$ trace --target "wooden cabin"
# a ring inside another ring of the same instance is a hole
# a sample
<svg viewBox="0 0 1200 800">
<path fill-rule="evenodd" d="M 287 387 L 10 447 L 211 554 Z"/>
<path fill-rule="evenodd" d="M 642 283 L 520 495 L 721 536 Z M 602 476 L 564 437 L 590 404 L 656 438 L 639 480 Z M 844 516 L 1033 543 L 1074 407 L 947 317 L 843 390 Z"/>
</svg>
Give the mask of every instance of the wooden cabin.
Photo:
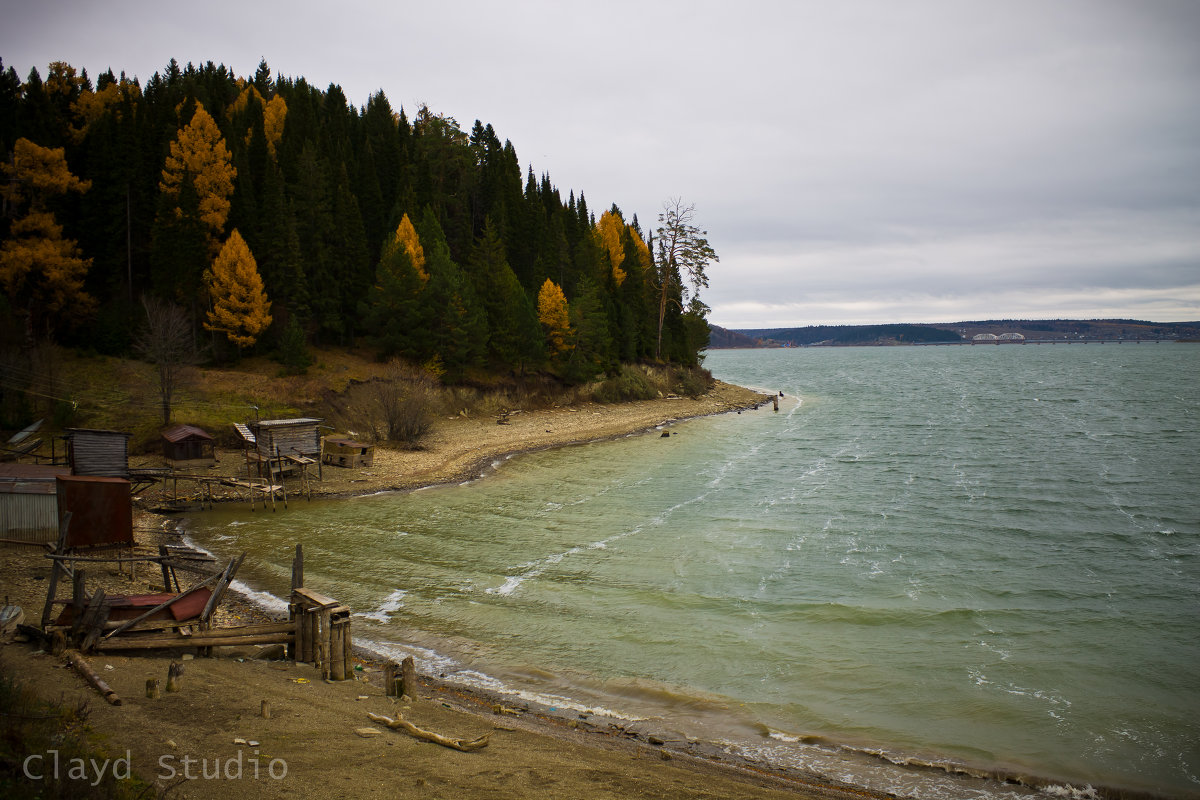
<svg viewBox="0 0 1200 800">
<path fill-rule="evenodd" d="M 213 437 L 198 427 L 182 424 L 177 424 L 162 431 L 161 438 L 163 457 L 175 468 L 202 468 L 214 466 L 216 462 Z"/>
<path fill-rule="evenodd" d="M 342 438 L 327 438 L 323 440 L 321 457 L 322 463 L 342 467 L 356 468 L 363 467 L 372 467 L 375 446 Z"/>
<path fill-rule="evenodd" d="M 321 453 L 321 441 L 319 427 L 323 420 L 314 418 L 296 418 L 279 420 L 260 420 L 246 425 L 253 437 L 253 460 L 269 466 L 271 475 L 291 473 L 298 470 L 302 472 L 308 464 L 317 463 Z"/>
<path fill-rule="evenodd" d="M 73 475 L 125 478 L 129 478 L 128 453 L 128 443 L 132 434 L 120 431 L 71 428 L 67 430 L 65 436 L 68 446 L 68 459 Z"/>
</svg>

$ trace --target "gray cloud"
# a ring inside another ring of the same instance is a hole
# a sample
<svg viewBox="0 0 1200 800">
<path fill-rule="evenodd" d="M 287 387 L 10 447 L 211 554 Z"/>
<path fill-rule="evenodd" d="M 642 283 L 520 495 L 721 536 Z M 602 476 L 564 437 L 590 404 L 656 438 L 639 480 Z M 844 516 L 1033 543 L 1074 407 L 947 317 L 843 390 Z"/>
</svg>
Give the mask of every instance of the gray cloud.
<svg viewBox="0 0 1200 800">
<path fill-rule="evenodd" d="M 1124 316 L 1163 320 L 1200 319 L 1200 63 L 1200 5 L 1188 0 L 1036 0 L 793 1 L 608 3 L 600 6 L 554 3 L 292 3 L 280 8 L 213 1 L 203 11 L 147 2 L 125 3 L 117 15 L 95 3 L 5 3 L 0 55 L 21 74 L 60 58 L 96 74 L 108 66 L 146 79 L 170 60 L 222 62 L 245 75 L 263 58 L 280 74 L 306 77 L 318 87 L 337 81 L 357 106 L 378 88 L 411 113 L 422 101 L 468 126 L 478 117 L 512 140 L 523 162 L 548 173 L 562 190 L 583 191 L 596 212 L 614 203 L 652 229 L 664 199 L 677 195 L 694 204 L 720 258 L 706 296 L 715 323 L 735 327 L 847 322 L 936 321 L 983 317 Z"/>
</svg>

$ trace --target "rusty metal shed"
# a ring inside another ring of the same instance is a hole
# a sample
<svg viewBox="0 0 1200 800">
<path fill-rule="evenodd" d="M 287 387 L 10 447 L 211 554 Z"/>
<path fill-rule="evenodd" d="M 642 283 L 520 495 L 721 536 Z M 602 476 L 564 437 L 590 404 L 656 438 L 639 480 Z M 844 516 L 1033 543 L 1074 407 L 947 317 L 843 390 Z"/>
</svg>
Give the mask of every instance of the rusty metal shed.
<svg viewBox="0 0 1200 800">
<path fill-rule="evenodd" d="M 161 436 L 163 456 L 175 466 L 211 466 L 216 463 L 213 437 L 202 429 L 192 425 L 178 424 L 163 430 Z"/>
<path fill-rule="evenodd" d="M 70 475 L 56 477 L 59 524 L 68 512 L 72 514 L 65 544 L 66 549 L 83 547 L 122 546 L 132 547 L 134 543 L 132 525 L 132 501 L 129 481 L 124 478 Z"/>
<path fill-rule="evenodd" d="M 128 456 L 128 442 L 132 434 L 120 431 L 71 428 L 67 430 L 65 437 L 68 443 L 68 458 L 73 474 L 78 475 L 125 478 L 129 477 Z"/>
</svg>

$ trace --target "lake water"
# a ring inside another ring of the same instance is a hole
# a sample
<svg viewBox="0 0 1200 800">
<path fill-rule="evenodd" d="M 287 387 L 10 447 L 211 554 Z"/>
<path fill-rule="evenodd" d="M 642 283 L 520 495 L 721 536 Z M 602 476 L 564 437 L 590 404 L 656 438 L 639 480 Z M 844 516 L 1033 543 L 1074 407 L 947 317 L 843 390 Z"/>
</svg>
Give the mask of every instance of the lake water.
<svg viewBox="0 0 1200 800">
<path fill-rule="evenodd" d="M 249 551 L 240 576 L 269 605 L 286 592 L 294 544 L 305 545 L 307 585 L 352 606 L 356 636 L 391 654 L 415 653 L 420 669 L 566 709 L 640 719 L 644 729 L 720 742 L 742 754 L 801 767 L 872 789 L 925 798 L 1089 796 L 1088 785 L 1200 798 L 1200 345 L 1128 344 L 838 348 L 711 352 L 706 364 L 721 380 L 785 393 L 779 407 L 677 423 L 669 440 L 652 434 L 515 457 L 471 484 L 339 501 L 296 502 L 274 514 L 240 504 L 192 515 L 185 522 L 193 541 L 221 555 Z M 1036 790 L 988 776 L 1023 775 Z"/>
</svg>

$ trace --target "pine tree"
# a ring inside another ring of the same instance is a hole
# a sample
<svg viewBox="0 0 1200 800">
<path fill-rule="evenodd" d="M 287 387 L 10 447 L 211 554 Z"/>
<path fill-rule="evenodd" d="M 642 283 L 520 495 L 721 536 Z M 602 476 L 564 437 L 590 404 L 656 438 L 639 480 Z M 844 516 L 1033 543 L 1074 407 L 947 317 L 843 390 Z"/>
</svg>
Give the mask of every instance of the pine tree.
<svg viewBox="0 0 1200 800">
<path fill-rule="evenodd" d="M 235 228 L 221 249 L 206 277 L 212 306 L 203 327 L 211 331 L 223 333 L 229 341 L 237 347 L 239 355 L 243 347 L 252 347 L 271 323 L 270 306 L 253 256 L 239 232 Z"/>
</svg>

